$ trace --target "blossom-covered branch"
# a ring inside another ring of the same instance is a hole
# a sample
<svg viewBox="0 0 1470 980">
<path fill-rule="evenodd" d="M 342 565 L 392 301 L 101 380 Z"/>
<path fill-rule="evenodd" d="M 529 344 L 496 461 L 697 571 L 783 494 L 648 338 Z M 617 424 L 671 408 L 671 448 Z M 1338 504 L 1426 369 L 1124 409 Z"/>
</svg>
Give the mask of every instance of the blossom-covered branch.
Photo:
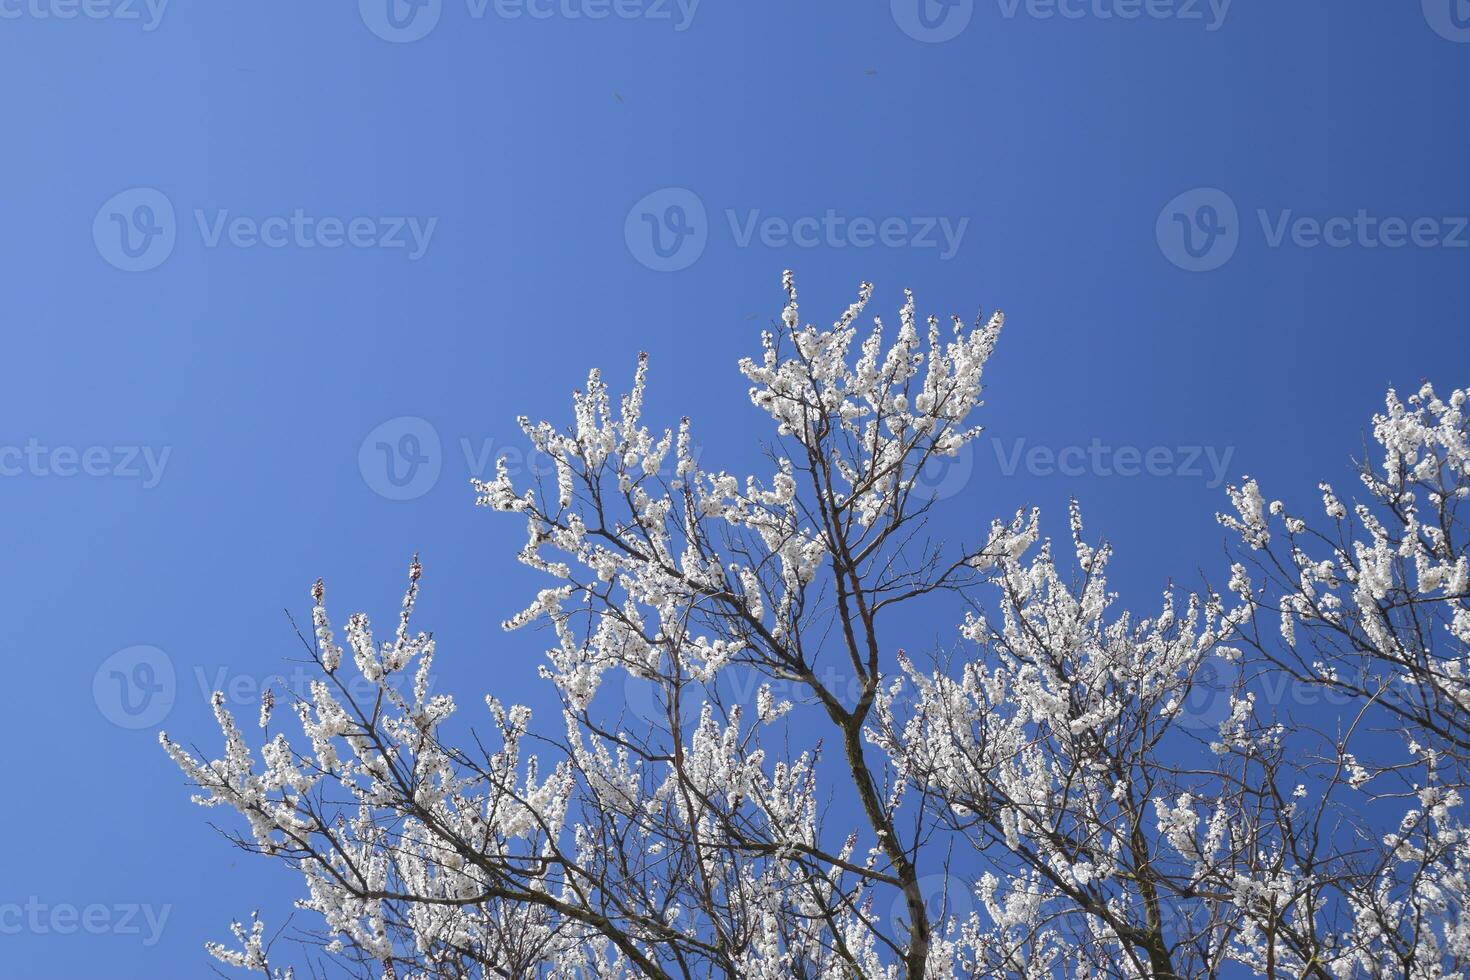
<svg viewBox="0 0 1470 980">
<path fill-rule="evenodd" d="M 1146 618 L 1126 613 L 1106 581 L 1112 547 L 1088 540 L 1075 504 L 1066 548 L 1054 547 L 1035 511 L 938 532 L 920 471 L 976 439 L 984 371 L 1001 331 L 1001 316 L 921 321 L 907 295 L 894 330 L 860 328 L 870 285 L 825 329 L 803 323 L 789 272 L 782 315 L 756 357 L 739 362 L 754 406 L 772 422 L 764 472 L 739 475 L 701 465 L 690 419 L 655 429 L 643 419 L 649 360 L 640 354 L 629 392 L 616 397 L 596 370 L 573 399 L 571 425 L 521 419 L 527 438 L 554 463 L 554 478 L 519 487 L 504 462 L 476 487 L 479 503 L 526 522 L 519 559 L 549 580 L 506 628 L 544 627 L 550 641 L 542 671 L 561 708 L 550 724 L 491 696 L 465 719 L 449 694 L 430 693 L 435 640 L 411 625 L 422 572 L 416 558 L 393 636 L 380 641 L 361 613 L 335 627 L 320 582 L 312 589 L 313 638 L 303 639 L 320 675 L 295 709 L 299 732 L 276 732 L 270 700 L 260 710 L 263 745 L 255 751 L 221 697 L 214 704 L 226 747 L 218 760 L 162 737 L 205 805 L 232 807 L 245 821 L 235 842 L 301 873 L 321 959 L 352 976 L 401 978 L 572 977 L 879 978 L 1311 976 L 1457 977 L 1470 957 L 1470 925 L 1463 921 L 1470 860 L 1461 800 L 1470 717 L 1466 533 L 1457 509 L 1470 487 L 1463 391 L 1442 402 L 1428 388 L 1374 420 L 1383 462 L 1363 472 L 1369 500 L 1350 509 L 1323 485 L 1329 528 L 1316 532 L 1249 482 L 1230 490 L 1242 560 L 1195 596 L 1170 590 Z M 276 977 L 259 920 L 210 952 L 227 964 Z M 915 617 L 959 608 L 953 642 L 920 656 L 910 633 Z M 1285 690 L 1321 692 L 1334 711 L 1296 711 Z M 624 693 L 651 690 L 651 710 L 631 711 Z"/>
</svg>

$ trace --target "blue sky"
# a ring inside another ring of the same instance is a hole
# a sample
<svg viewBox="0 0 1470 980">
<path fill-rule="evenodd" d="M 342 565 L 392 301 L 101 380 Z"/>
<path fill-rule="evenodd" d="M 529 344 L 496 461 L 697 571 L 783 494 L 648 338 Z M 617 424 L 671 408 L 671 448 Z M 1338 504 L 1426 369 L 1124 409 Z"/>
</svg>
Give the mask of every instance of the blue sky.
<svg viewBox="0 0 1470 980">
<path fill-rule="evenodd" d="M 1458 103 L 1470 77 L 1470 8 L 1461 0 L 1374 4 L 1105 0 L 896 0 L 892 3 L 534 0 L 167 4 L 137 0 L 0 0 L 5 192 L 0 198 L 0 312 L 8 369 L 0 394 L 0 489 L 9 555 L 0 585 L 13 632 L 1 716 L 8 804 L 0 821 L 0 949 L 17 977 L 195 977 L 208 968 L 200 945 L 258 905 L 277 924 L 296 881 L 232 850 L 211 830 L 155 741 L 156 729 L 216 749 L 207 691 L 220 686 L 243 711 L 298 650 L 283 610 L 304 615 L 310 582 L 323 575 L 335 610 L 392 614 L 412 552 L 426 563 L 420 621 L 440 638 L 439 686 L 473 705 L 483 692 L 544 704 L 535 670 L 544 639 L 497 629 L 538 583 L 514 562 L 523 526 L 473 507 L 468 479 L 500 451 L 522 451 L 516 415 L 565 420 L 571 391 L 593 365 L 630 379 L 638 350 L 651 352 L 650 419 L 693 418 L 706 463 L 735 470 L 753 463 L 763 425 L 734 366 L 781 306 L 780 270 L 795 269 L 807 319 L 828 323 L 866 278 L 876 282 L 875 310 L 892 315 L 911 286 L 924 312 L 1007 311 L 982 420 L 991 428 L 957 474 L 937 474 L 945 530 L 973 536 L 1020 505 L 1040 504 L 1050 532 L 1065 533 L 1065 499 L 1080 496 L 1090 529 L 1115 541 L 1124 595 L 1150 607 L 1164 582 L 1222 576 L 1219 479 L 1258 476 L 1269 494 L 1308 502 L 1323 477 L 1343 483 L 1385 386 L 1465 385 L 1470 135 Z"/>
</svg>

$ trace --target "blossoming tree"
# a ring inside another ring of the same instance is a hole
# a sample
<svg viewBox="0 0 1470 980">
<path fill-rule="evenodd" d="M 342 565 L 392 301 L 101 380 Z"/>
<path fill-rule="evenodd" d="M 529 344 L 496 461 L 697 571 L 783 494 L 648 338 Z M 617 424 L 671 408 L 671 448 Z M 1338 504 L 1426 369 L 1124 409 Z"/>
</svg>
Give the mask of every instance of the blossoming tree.
<svg viewBox="0 0 1470 980">
<path fill-rule="evenodd" d="M 972 541 L 931 528 L 922 468 L 965 449 L 1002 318 L 919 322 L 910 296 L 892 338 L 858 329 L 870 287 L 826 330 L 802 324 L 789 272 L 786 308 L 758 358 L 740 362 L 754 404 L 774 422 L 767 472 L 743 478 L 696 463 L 689 419 L 659 432 L 642 420 L 647 359 L 618 400 L 594 370 L 567 427 L 521 419 L 527 438 L 554 463 L 555 480 L 517 488 L 504 467 L 478 487 L 480 503 L 526 520 L 522 560 L 550 581 L 508 628 L 545 622 L 553 639 L 542 672 L 562 704 L 560 724 L 534 724 L 529 710 L 486 697 L 478 735 L 454 744 L 444 733 L 456 701 L 429 691 L 435 641 L 410 625 L 422 571 L 415 558 L 396 630 L 381 641 L 360 613 L 334 628 L 320 581 L 312 590 L 316 681 L 295 709 L 300 735 L 275 731 L 272 700 L 262 703 L 258 752 L 217 695 L 225 754 L 214 761 L 160 736 L 207 806 L 228 806 L 245 819 L 235 841 L 299 872 L 321 949 L 311 968 L 390 978 L 555 977 L 967 977 L 1460 976 L 1470 959 L 1470 839 L 1461 820 L 1464 749 L 1470 744 L 1470 569 L 1460 505 L 1470 491 L 1465 392 L 1390 400 L 1373 428 L 1384 458 L 1364 464 L 1365 501 L 1350 508 L 1324 485 L 1327 530 L 1315 531 L 1249 482 L 1230 491 L 1241 555 L 1222 594 L 1168 595 L 1146 619 L 1119 610 L 1105 578 L 1111 549 L 1088 542 L 1075 504 L 1065 549 L 1043 539 L 1035 511 L 996 521 Z M 902 650 L 901 610 L 947 597 L 968 607 L 953 649 L 923 657 Z M 258 918 L 209 951 L 226 963 L 279 978 L 291 976 Z M 654 711 L 630 715 L 616 696 L 628 677 L 654 691 Z M 1307 691 L 1327 694 L 1335 712 L 1294 717 Z M 719 678 L 734 672 L 757 679 L 750 698 L 732 697 Z"/>
</svg>

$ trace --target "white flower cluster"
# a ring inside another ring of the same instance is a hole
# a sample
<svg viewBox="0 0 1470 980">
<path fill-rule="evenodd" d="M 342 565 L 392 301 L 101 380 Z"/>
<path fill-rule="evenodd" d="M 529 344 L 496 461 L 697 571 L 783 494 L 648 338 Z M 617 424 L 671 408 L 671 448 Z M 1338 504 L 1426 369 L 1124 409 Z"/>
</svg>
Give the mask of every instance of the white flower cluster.
<svg viewBox="0 0 1470 980">
<path fill-rule="evenodd" d="M 1379 459 L 1361 474 L 1367 499 L 1357 504 L 1321 483 L 1325 531 L 1243 479 L 1219 520 L 1240 539 L 1224 593 L 1165 590 L 1156 614 L 1133 617 L 1108 587 L 1112 548 L 1087 542 L 1076 503 L 1064 561 L 1030 509 L 975 527 L 977 545 L 925 540 L 921 468 L 965 448 L 1002 318 L 921 327 L 908 295 L 893 338 L 856 327 L 873 292 L 867 283 L 829 330 L 802 324 L 791 274 L 780 326 L 740 368 L 776 433 L 765 473 L 746 476 L 700 466 L 689 421 L 656 431 L 642 421 L 649 360 L 640 356 L 630 393 L 616 399 L 596 370 L 574 398 L 570 426 L 520 420 L 528 439 L 555 464 L 545 485 L 516 488 L 505 463 L 476 487 L 479 503 L 526 521 L 520 560 L 550 580 L 505 627 L 550 626 L 544 668 L 562 708 L 559 731 L 534 731 L 530 709 L 485 697 L 488 740 L 462 727 L 451 697 L 431 693 L 435 640 L 410 628 L 422 571 L 415 558 L 393 636 L 380 641 L 363 613 L 334 629 L 320 581 L 312 588 L 312 653 L 321 675 L 294 705 L 300 734 L 273 731 L 274 693 L 259 708 L 265 744 L 253 751 L 221 696 L 213 702 L 225 749 L 211 761 L 160 735 L 205 806 L 229 806 L 244 818 L 239 844 L 301 873 L 321 947 L 360 975 L 413 980 L 482 977 L 972 978 L 1256 976 L 1470 978 L 1470 831 L 1462 815 L 1470 750 L 1470 539 L 1460 507 L 1470 493 L 1465 391 L 1389 396 L 1373 427 Z M 964 603 L 955 650 L 924 663 L 896 646 L 890 609 L 939 597 Z M 223 963 L 283 980 L 259 918 L 207 950 Z M 740 695 L 719 682 L 751 678 Z"/>
</svg>

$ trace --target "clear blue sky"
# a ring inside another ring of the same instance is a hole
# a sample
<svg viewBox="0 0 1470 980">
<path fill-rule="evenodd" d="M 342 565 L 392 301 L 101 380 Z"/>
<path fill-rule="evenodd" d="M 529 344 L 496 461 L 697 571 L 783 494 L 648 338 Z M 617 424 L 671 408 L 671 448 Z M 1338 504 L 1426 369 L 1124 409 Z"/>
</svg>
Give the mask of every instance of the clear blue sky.
<svg viewBox="0 0 1470 980">
<path fill-rule="evenodd" d="M 8 528 L 1 594 L 11 637 L 0 701 L 5 806 L 0 811 L 0 961 L 11 976 L 145 978 L 206 975 L 201 944 L 258 904 L 276 925 L 297 882 L 227 847 L 155 743 L 156 730 L 218 750 L 206 692 L 224 686 L 247 714 L 259 685 L 299 652 L 282 610 L 305 613 L 309 583 L 323 575 L 335 610 L 393 614 L 409 555 L 420 550 L 426 567 L 420 622 L 441 640 L 439 683 L 472 709 L 483 692 L 544 704 L 535 669 L 544 639 L 496 629 L 537 583 L 514 562 L 521 523 L 472 508 L 468 477 L 484 457 L 521 446 L 516 415 L 566 419 L 569 392 L 595 364 L 619 381 L 651 352 L 651 418 L 693 417 L 708 464 L 739 469 L 764 431 L 734 365 L 780 308 L 780 270 L 796 269 L 808 319 L 830 323 L 863 278 L 877 282 L 876 309 L 891 314 L 911 286 L 926 312 L 1004 308 L 1009 324 L 991 368 L 985 438 L 967 476 L 943 479 L 945 528 L 973 535 L 1022 504 L 1042 505 L 1050 532 L 1065 533 L 1065 498 L 1081 496 L 1091 530 L 1117 542 L 1119 585 L 1146 606 L 1169 576 L 1186 583 L 1223 568 L 1214 467 L 1260 477 L 1268 493 L 1309 502 L 1321 477 L 1341 481 L 1386 385 L 1466 384 L 1470 136 L 1462 104 L 1470 73 L 1464 0 L 1386 3 L 1067 0 L 1062 5 L 992 0 L 914 3 L 433 0 L 417 11 L 404 0 L 167 4 L 122 0 L 0 0 L 4 195 L 0 195 L 0 318 L 7 370 L 0 392 L 0 501 Z"/>
</svg>

